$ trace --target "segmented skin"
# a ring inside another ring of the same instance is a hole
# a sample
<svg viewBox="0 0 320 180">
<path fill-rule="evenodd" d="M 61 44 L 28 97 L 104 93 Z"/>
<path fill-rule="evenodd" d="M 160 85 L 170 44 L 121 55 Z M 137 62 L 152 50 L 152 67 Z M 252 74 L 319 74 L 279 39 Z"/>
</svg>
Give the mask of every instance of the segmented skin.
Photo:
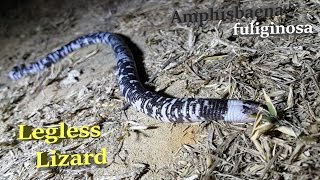
<svg viewBox="0 0 320 180">
<path fill-rule="evenodd" d="M 187 122 L 210 121 L 221 120 L 233 122 L 252 122 L 255 120 L 251 115 L 257 114 L 259 110 L 259 104 L 252 101 L 245 101 L 229 99 L 211 99 L 179 98 L 170 98 L 161 96 L 144 88 L 142 84 L 138 78 L 136 65 L 131 51 L 121 37 L 115 34 L 106 32 L 99 32 L 82 36 L 74 40 L 57 50 L 48 54 L 47 56 L 35 62 L 28 65 L 24 65 L 16 66 L 10 71 L 9 76 L 12 80 L 18 80 L 27 75 L 37 73 L 54 64 L 72 52 L 86 46 L 93 44 L 100 43 L 108 45 L 112 48 L 117 62 L 117 73 L 119 88 L 126 101 L 128 102 L 138 110 L 154 118 L 164 122 Z"/>
</svg>

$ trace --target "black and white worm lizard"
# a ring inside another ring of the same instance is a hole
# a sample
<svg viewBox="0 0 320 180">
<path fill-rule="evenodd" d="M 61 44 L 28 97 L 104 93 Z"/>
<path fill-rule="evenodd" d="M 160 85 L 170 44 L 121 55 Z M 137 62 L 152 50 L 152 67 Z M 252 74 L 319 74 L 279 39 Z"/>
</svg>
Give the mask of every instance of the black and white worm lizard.
<svg viewBox="0 0 320 180">
<path fill-rule="evenodd" d="M 229 99 L 177 98 L 170 98 L 161 96 L 151 91 L 146 90 L 138 78 L 136 64 L 129 48 L 120 36 L 112 33 L 104 32 L 100 32 L 82 36 L 74 40 L 57 50 L 50 53 L 45 57 L 36 62 L 26 65 L 16 66 L 10 71 L 9 76 L 12 80 L 17 80 L 28 74 L 35 74 L 54 64 L 58 61 L 72 52 L 85 46 L 98 43 L 102 43 L 111 46 L 117 61 L 117 73 L 119 88 L 126 101 L 133 105 L 136 109 L 152 117 L 164 122 L 188 122 L 207 121 L 222 120 L 232 122 L 252 122 L 256 119 L 251 115 L 256 115 L 260 109 L 260 107 L 258 103 L 251 101 L 246 101 Z"/>
</svg>

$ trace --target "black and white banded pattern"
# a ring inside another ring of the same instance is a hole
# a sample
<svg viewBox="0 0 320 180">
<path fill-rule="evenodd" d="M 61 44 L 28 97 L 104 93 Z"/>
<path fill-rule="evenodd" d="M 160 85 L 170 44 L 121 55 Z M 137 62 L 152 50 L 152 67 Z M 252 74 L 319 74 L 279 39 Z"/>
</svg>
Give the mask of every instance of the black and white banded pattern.
<svg viewBox="0 0 320 180">
<path fill-rule="evenodd" d="M 187 122 L 208 121 L 221 120 L 233 122 L 253 122 L 255 119 L 251 116 L 259 112 L 259 104 L 251 101 L 212 99 L 178 98 L 169 98 L 161 96 L 144 88 L 137 75 L 137 70 L 133 56 L 130 50 L 122 38 L 115 34 L 106 32 L 95 33 L 90 34 L 77 38 L 59 49 L 49 54 L 36 62 L 26 65 L 16 66 L 10 71 L 9 76 L 12 80 L 17 80 L 29 74 L 35 74 L 54 64 L 58 61 L 72 52 L 85 46 L 98 43 L 102 43 L 110 46 L 114 52 L 117 62 L 117 70 L 118 82 L 120 90 L 127 102 L 131 104 L 138 110 L 154 118 L 164 122 Z"/>
</svg>

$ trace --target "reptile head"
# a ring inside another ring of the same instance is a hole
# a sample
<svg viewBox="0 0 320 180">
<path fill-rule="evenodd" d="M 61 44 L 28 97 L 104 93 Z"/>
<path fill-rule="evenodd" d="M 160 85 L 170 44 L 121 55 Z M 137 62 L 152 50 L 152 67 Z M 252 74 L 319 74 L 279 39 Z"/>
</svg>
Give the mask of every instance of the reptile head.
<svg viewBox="0 0 320 180">
<path fill-rule="evenodd" d="M 261 109 L 262 107 L 259 103 L 252 101 L 231 100 L 230 100 L 228 100 L 228 110 L 224 117 L 224 120 L 227 121 L 238 123 L 244 123 L 253 122 L 256 120 L 256 116 Z"/>
</svg>

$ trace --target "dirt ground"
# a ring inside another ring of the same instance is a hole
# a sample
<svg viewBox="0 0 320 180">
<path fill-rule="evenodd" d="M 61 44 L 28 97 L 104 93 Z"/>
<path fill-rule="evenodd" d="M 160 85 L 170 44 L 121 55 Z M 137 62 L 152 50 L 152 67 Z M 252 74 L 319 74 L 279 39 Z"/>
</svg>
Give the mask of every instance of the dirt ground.
<svg viewBox="0 0 320 180">
<path fill-rule="evenodd" d="M 263 1 L 206 1 L 196 0 L 176 1 L 134 0 L 130 1 L 74 0 L 67 1 L 57 0 L 33 0 L 21 1 L 15 0 L 1 8 L 0 31 L 0 179 L 194 179 L 320 179 L 320 65 L 319 56 L 320 4 L 317 0 L 303 1 L 277 1 L 273 0 Z M 137 111 L 132 107 L 127 107 L 124 98 L 120 95 L 115 75 L 115 60 L 110 49 L 102 45 L 93 45 L 73 53 L 52 67 L 37 75 L 26 77 L 19 81 L 10 81 L 7 75 L 14 65 L 33 62 L 79 36 L 98 31 L 108 31 L 125 35 L 139 48 L 135 54 L 141 58 L 143 64 L 139 69 L 142 79 L 149 88 L 160 93 L 176 97 L 190 97 L 247 99 L 265 103 L 263 89 L 269 95 L 279 114 L 278 122 L 265 122 L 253 124 L 236 124 L 220 122 L 207 122 L 191 124 L 178 124 L 162 123 Z M 226 8 L 237 4 L 241 7 L 281 6 L 292 3 L 293 7 L 280 16 L 258 20 L 264 25 L 268 25 L 272 22 L 285 25 L 296 24 L 311 24 L 316 34 L 271 36 L 265 39 L 254 36 L 232 37 L 234 22 L 251 23 L 251 18 L 227 22 L 212 21 L 203 26 L 170 23 L 174 10 L 183 11 L 201 10 L 209 7 Z M 57 144 L 47 144 L 43 141 L 18 141 L 18 125 L 22 123 L 35 127 L 45 127 L 56 126 L 62 121 L 70 126 L 99 125 L 101 129 L 101 138 L 67 139 Z M 103 148 L 107 149 L 108 165 L 95 165 L 76 167 L 59 167 L 40 169 L 35 168 L 36 152 L 48 152 L 55 150 L 70 154 L 99 152 Z"/>
</svg>

